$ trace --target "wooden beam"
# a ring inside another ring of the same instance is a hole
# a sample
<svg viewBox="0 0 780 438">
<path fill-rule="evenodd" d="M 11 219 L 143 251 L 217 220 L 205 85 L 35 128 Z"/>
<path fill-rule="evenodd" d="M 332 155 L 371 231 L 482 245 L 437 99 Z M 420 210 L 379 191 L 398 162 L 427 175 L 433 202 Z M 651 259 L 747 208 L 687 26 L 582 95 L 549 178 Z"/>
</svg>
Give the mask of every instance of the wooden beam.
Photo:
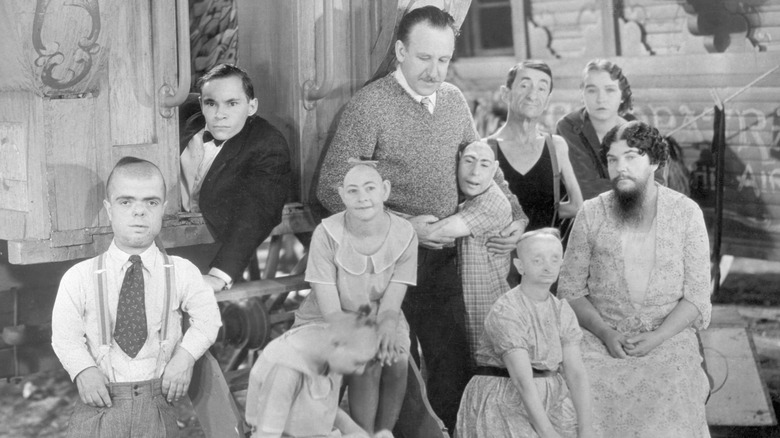
<svg viewBox="0 0 780 438">
<path fill-rule="evenodd" d="M 516 59 L 525 59 L 530 57 L 528 39 L 528 29 L 525 4 L 526 4 L 526 0 L 511 0 L 512 24 L 514 55 Z"/>
<path fill-rule="evenodd" d="M 616 5 L 617 0 L 603 0 L 598 3 L 601 7 L 602 32 L 603 56 L 609 57 L 621 55 L 620 45 L 620 41 L 618 37 L 618 21 Z"/>
<path fill-rule="evenodd" d="M 235 301 L 252 297 L 264 296 L 308 289 L 310 285 L 304 279 L 304 274 L 298 274 L 285 277 L 280 277 L 273 279 L 251 281 L 237 284 L 229 290 L 217 292 L 216 297 L 218 302 L 225 301 Z"/>
</svg>

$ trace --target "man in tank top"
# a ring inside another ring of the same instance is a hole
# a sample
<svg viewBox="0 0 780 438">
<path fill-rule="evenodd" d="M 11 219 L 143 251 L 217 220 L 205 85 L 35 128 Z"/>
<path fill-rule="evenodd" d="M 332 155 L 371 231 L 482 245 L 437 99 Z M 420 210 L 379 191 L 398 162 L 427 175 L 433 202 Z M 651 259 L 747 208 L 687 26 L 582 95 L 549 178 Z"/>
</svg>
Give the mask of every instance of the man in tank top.
<svg viewBox="0 0 780 438">
<path fill-rule="evenodd" d="M 554 168 L 560 175 L 568 200 L 558 204 L 558 218 L 574 217 L 582 204 L 583 200 L 568 154 L 568 145 L 562 137 L 548 134 L 540 129 L 539 122 L 547 107 L 553 87 L 552 73 L 548 65 L 542 61 L 528 60 L 514 66 L 508 73 L 506 84 L 501 86 L 500 95 L 508 108 L 507 121 L 499 130 L 487 139 L 497 147 L 497 159 L 511 190 L 517 197 L 529 219 L 526 231 L 550 226 L 556 209 L 554 197 Z"/>
</svg>

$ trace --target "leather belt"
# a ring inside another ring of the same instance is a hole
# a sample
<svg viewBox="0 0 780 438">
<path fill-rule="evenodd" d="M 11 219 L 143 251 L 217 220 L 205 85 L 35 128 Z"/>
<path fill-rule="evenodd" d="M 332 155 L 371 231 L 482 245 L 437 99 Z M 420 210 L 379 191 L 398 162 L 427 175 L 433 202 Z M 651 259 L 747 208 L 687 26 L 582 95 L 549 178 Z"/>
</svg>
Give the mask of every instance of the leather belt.
<svg viewBox="0 0 780 438">
<path fill-rule="evenodd" d="M 475 371 L 475 375 L 489 376 L 510 378 L 509 371 L 505 368 L 496 367 L 490 366 L 478 366 Z M 532 368 L 534 378 L 541 378 L 554 377 L 558 372 L 558 370 L 541 370 Z"/>
</svg>

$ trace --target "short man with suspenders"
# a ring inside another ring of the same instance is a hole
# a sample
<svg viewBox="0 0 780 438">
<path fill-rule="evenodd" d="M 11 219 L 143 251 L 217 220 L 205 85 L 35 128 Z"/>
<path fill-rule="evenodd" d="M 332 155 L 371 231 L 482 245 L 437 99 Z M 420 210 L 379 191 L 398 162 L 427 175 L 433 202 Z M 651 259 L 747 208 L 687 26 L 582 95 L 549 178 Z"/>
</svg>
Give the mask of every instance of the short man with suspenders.
<svg viewBox="0 0 780 438">
<path fill-rule="evenodd" d="M 61 280 L 52 315 L 52 345 L 63 366 L 77 385 L 80 397 L 69 424 L 68 437 L 128 436 L 135 437 L 170 437 L 179 435 L 172 403 L 186 394 L 195 362 L 215 341 L 222 320 L 212 289 L 205 283 L 198 269 L 187 260 L 165 254 L 153 244 L 160 231 L 165 204 L 165 182 L 159 169 L 151 162 L 126 156 L 116 164 L 107 181 L 105 206 L 115 236 L 108 250 L 97 257 L 80 262 L 67 271 Z M 189 315 L 189 329 L 182 335 L 181 327 L 183 311 Z"/>
</svg>

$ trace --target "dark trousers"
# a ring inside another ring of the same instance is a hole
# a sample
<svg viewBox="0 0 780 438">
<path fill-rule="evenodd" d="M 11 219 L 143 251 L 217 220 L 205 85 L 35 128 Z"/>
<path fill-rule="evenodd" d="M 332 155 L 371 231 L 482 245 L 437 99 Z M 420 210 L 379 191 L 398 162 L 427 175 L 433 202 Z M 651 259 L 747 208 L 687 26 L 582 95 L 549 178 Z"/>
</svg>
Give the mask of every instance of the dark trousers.
<svg viewBox="0 0 780 438">
<path fill-rule="evenodd" d="M 463 298 L 462 285 L 458 272 L 456 248 L 447 248 L 440 250 L 430 250 L 420 247 L 418 257 L 417 286 L 409 288 L 402 306 L 403 310 L 411 329 L 412 345 L 412 354 L 419 367 L 420 361 L 416 346 L 418 340 L 421 347 L 427 373 L 426 388 L 431 406 L 452 434 L 454 430 L 461 396 L 470 377 L 469 364 L 469 353 L 465 325 L 465 308 Z"/>
</svg>

